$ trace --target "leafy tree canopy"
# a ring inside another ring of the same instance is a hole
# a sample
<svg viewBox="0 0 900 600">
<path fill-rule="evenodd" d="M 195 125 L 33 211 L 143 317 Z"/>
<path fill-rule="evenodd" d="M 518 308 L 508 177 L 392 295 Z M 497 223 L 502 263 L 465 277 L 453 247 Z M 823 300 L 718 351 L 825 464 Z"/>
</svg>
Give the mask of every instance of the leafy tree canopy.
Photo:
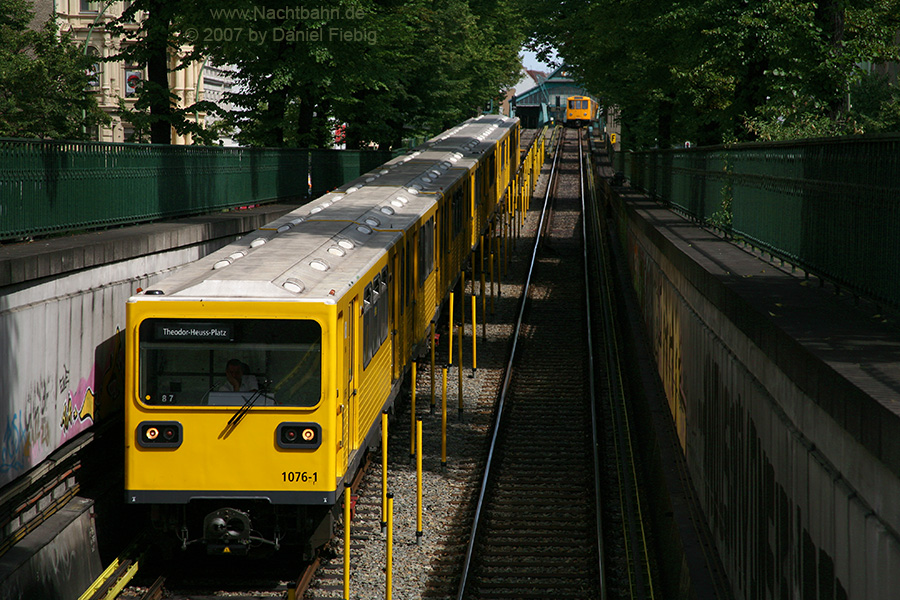
<svg viewBox="0 0 900 600">
<path fill-rule="evenodd" d="M 28 28 L 34 17 L 30 3 L 25 0 L 0 0 L 0 136 L 9 137 L 67 139 L 81 139 L 86 137 L 84 126 L 95 125 L 106 120 L 92 94 L 84 92 L 89 84 L 92 59 L 84 55 L 68 34 L 59 35 L 55 19 L 51 14 L 39 29 Z"/>
<path fill-rule="evenodd" d="M 137 107 L 150 127 L 159 122 L 160 135 L 152 138 L 162 142 L 169 127 L 190 131 L 194 106 L 180 114 L 173 107 L 160 59 L 175 49 L 193 48 L 181 62 L 206 61 L 237 66 L 237 85 L 227 99 L 237 110 L 218 112 L 236 131 L 239 142 L 250 145 L 323 147 L 330 144 L 337 124 L 347 123 L 346 138 L 349 147 L 395 147 L 404 137 L 432 132 L 469 115 L 501 96 L 502 90 L 516 81 L 519 69 L 518 51 L 525 37 L 525 25 L 513 0 L 451 0 L 444 2 L 381 0 L 343 0 L 322 4 L 288 3 L 283 0 L 185 0 L 175 3 L 158 0 L 136 0 L 111 29 L 129 37 L 119 58 L 148 67 L 148 80 L 141 85 Z M 129 33 L 126 23 L 142 10 L 148 15 L 137 33 Z"/>
<path fill-rule="evenodd" d="M 756 2 L 729 0 L 684 0 L 674 3 L 661 0 L 601 0 L 593 3 L 540 1 L 526 4 L 533 31 L 533 47 L 545 51 L 552 46 L 592 92 L 621 108 L 625 129 L 624 140 L 638 146 L 665 146 L 685 140 L 708 143 L 881 131 L 897 127 L 896 88 L 885 78 L 872 75 L 871 66 L 898 60 L 897 33 L 900 29 L 900 0 L 763 0 Z"/>
</svg>

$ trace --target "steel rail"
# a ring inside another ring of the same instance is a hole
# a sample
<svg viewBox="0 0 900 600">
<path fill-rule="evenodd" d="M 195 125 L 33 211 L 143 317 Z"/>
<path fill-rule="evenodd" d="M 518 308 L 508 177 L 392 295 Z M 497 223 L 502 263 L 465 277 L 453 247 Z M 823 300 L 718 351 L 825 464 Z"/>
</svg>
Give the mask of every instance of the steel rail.
<svg viewBox="0 0 900 600">
<path fill-rule="evenodd" d="M 583 145 L 581 139 L 581 130 L 579 130 L 579 162 L 581 173 L 581 187 L 582 225 L 585 287 L 586 316 L 588 325 L 587 337 L 588 353 L 588 379 L 591 414 L 595 493 L 595 502 L 597 507 L 596 520 L 596 532 L 598 548 L 598 566 L 600 581 L 600 600 L 607 600 L 607 591 L 605 573 L 602 513 L 602 495 L 600 485 L 600 438 L 598 428 L 597 396 L 594 365 L 595 361 L 593 340 L 590 263 L 589 240 L 599 238 L 595 230 L 593 236 L 589 237 L 588 214 L 594 215 L 595 205 L 593 204 L 595 197 L 591 168 L 585 169 L 585 159 L 583 155 Z M 585 172 L 590 179 L 589 191 L 592 205 L 589 207 L 585 201 Z M 590 167 L 590 155 L 587 160 Z"/>
<path fill-rule="evenodd" d="M 652 568 L 644 522 L 641 497 L 634 460 L 634 452 L 623 379 L 621 361 L 618 350 L 619 346 L 612 309 L 613 303 L 611 261 L 602 235 L 597 244 L 601 292 L 607 300 L 601 302 L 605 325 L 603 329 L 607 350 L 607 367 L 610 382 L 609 405 L 615 424 L 614 430 L 617 473 L 619 480 L 619 499 L 621 507 L 623 536 L 626 547 L 626 559 L 631 598 L 642 600 L 655 598 Z M 598 227 L 602 228 L 602 219 L 597 215 L 596 219 Z M 622 472 L 630 466 L 630 474 Z"/>
<path fill-rule="evenodd" d="M 482 478 L 476 509 L 465 557 L 458 593 L 457 600 L 462 600 L 464 595 L 471 565 L 477 531 L 484 503 L 484 499 L 490 474 L 490 468 L 500 430 L 500 425 L 503 414 L 503 409 L 512 375 L 513 365 L 516 355 L 516 349 L 527 303 L 527 297 L 542 236 L 543 229 L 551 195 L 551 189 L 555 180 L 557 168 L 561 154 L 563 136 L 561 135 L 558 141 L 552 164 L 540 220 L 537 227 L 537 234 L 520 300 L 515 329 L 512 338 L 512 346 L 509 359 L 500 393 L 484 474 Z"/>
</svg>

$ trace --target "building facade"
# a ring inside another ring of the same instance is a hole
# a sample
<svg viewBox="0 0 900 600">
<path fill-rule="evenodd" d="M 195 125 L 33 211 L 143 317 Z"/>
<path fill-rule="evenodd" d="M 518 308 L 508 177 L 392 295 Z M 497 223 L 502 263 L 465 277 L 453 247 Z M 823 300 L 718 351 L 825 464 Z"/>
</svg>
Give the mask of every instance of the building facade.
<svg viewBox="0 0 900 600">
<path fill-rule="evenodd" d="M 572 78 L 565 65 L 558 68 L 543 80 L 536 81 L 536 85 L 517 94 L 512 100 L 512 108 L 517 116 L 522 120 L 525 127 L 532 128 L 540 127 L 551 122 L 564 122 L 565 118 L 567 98 L 571 96 L 590 96 L 587 92 L 579 85 Z"/>
<path fill-rule="evenodd" d="M 88 133 L 91 139 L 107 142 L 141 141 L 133 139 L 134 127 L 119 114 L 121 102 L 127 108 L 133 108 L 137 87 L 146 76 L 146 70 L 137 65 L 128 64 L 122 60 L 108 62 L 104 60 L 119 53 L 123 40 L 105 30 L 106 24 L 120 17 L 131 4 L 131 0 L 55 0 L 54 10 L 62 31 L 69 31 L 86 54 L 97 58 L 92 69 L 91 89 L 96 95 L 100 108 L 111 117 L 110 124 L 95 127 Z M 169 57 L 169 85 L 172 92 L 178 96 L 178 106 L 183 107 L 191 106 L 203 91 L 203 82 L 200 77 L 202 64 L 192 63 L 186 69 L 175 70 L 189 49 L 185 48 Z M 190 136 L 178 136 L 173 130 L 171 144 L 190 144 Z M 36 17 L 41 17 L 42 3 L 35 2 Z M 142 14 L 138 13 L 135 24 L 131 26 L 136 30 Z M 197 120 L 205 120 L 205 115 L 200 113 Z"/>
</svg>

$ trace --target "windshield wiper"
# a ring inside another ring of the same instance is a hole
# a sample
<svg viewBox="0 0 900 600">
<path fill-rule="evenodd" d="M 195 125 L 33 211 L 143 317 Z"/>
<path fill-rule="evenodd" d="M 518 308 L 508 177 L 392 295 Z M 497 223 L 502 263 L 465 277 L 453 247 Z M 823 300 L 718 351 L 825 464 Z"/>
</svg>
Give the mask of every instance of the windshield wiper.
<svg viewBox="0 0 900 600">
<path fill-rule="evenodd" d="M 228 424 L 232 428 L 236 427 L 257 401 L 263 394 L 261 390 L 256 390 L 244 403 L 238 411 L 229 419 Z"/>
</svg>

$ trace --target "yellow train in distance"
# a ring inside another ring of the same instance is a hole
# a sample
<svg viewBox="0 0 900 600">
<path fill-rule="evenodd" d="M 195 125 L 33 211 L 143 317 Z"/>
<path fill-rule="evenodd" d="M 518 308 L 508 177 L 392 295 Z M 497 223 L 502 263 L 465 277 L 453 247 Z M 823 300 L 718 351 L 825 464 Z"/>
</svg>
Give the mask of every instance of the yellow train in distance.
<svg viewBox="0 0 900 600">
<path fill-rule="evenodd" d="M 566 125 L 575 127 L 589 125 L 596 118 L 597 110 L 597 104 L 592 98 L 585 96 L 572 96 L 567 98 L 566 119 Z"/>
<path fill-rule="evenodd" d="M 202 546 L 210 553 L 244 554 L 298 542 L 307 552 L 330 536 L 330 515 L 369 446 L 379 440 L 381 412 L 390 409 L 412 360 L 424 350 L 428 330 L 464 266 L 499 212 L 530 194 L 531 173 L 520 173 L 519 119 L 486 114 L 466 122 L 159 281 L 128 300 L 126 325 L 125 498 L 130 505 L 150 505 L 154 526 L 182 548 Z"/>
</svg>

